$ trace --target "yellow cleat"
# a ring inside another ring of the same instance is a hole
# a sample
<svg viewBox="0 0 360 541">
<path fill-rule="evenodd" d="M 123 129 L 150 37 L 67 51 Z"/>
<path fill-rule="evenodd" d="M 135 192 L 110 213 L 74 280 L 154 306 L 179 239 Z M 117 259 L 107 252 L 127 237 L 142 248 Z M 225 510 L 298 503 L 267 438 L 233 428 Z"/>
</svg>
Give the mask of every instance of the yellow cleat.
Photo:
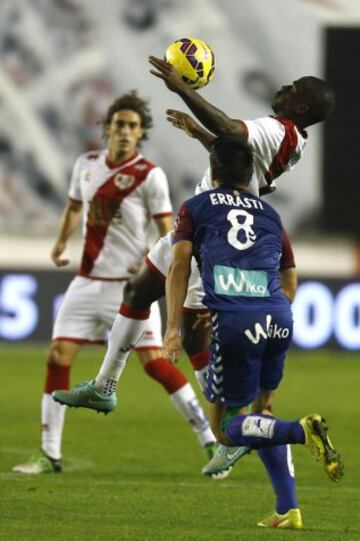
<svg viewBox="0 0 360 541">
<path fill-rule="evenodd" d="M 274 528 L 293 529 L 303 529 L 303 524 L 300 509 L 290 509 L 287 513 L 281 514 L 275 513 L 259 522 L 257 526 L 264 527 Z"/>
<path fill-rule="evenodd" d="M 339 454 L 335 449 L 327 435 L 328 428 L 325 419 L 318 414 L 311 414 L 299 420 L 305 432 L 305 444 L 317 461 L 321 463 L 330 479 L 335 482 L 339 482 L 344 475 L 344 467 Z"/>
</svg>

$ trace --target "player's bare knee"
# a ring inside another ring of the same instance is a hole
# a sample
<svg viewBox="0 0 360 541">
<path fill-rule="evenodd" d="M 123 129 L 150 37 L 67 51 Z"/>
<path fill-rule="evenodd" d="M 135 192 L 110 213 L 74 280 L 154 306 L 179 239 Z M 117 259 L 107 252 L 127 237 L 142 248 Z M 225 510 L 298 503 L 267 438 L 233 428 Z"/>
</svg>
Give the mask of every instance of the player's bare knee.
<svg viewBox="0 0 360 541">
<path fill-rule="evenodd" d="M 135 309 L 139 309 L 146 310 L 150 308 L 150 304 L 147 298 L 148 295 L 145 289 L 141 287 L 141 283 L 137 282 L 134 282 L 130 279 L 127 283 L 124 289 L 123 302 L 127 305 Z"/>
<path fill-rule="evenodd" d="M 164 285 L 158 279 L 153 277 L 150 271 L 146 274 L 144 273 L 129 280 L 124 289 L 123 298 L 123 302 L 134 309 L 141 310 L 146 310 L 150 309 L 151 304 L 156 301 L 164 295 Z"/>
<path fill-rule="evenodd" d="M 50 365 L 62 366 L 66 366 L 71 364 L 71 360 L 64 350 L 61 344 L 57 342 L 53 342 L 47 352 L 46 359 L 46 363 Z"/>
<path fill-rule="evenodd" d="M 136 294 L 136 292 L 132 284 L 130 279 L 125 286 L 123 293 L 123 302 L 126 304 L 130 306 L 132 305 L 132 302 Z"/>
</svg>

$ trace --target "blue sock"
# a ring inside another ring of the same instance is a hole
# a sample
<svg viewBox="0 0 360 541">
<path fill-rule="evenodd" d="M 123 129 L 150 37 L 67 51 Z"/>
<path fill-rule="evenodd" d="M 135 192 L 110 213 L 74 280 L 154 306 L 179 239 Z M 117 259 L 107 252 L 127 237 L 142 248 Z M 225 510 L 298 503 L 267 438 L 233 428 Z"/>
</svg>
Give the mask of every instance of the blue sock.
<svg viewBox="0 0 360 541">
<path fill-rule="evenodd" d="M 235 445 L 241 446 L 245 446 L 256 449 L 291 443 L 296 443 L 303 444 L 305 441 L 304 431 L 299 421 L 281 421 L 271 416 L 260 414 L 253 414 L 249 415 L 238 416 L 231 420 L 226 427 L 225 432 Z"/>
<path fill-rule="evenodd" d="M 280 446 L 269 447 L 258 450 L 258 454 L 264 465 L 271 481 L 276 497 L 276 512 L 280 514 L 285 514 L 291 509 L 299 508 L 295 492 L 295 481 L 292 462 L 291 449 L 289 445 L 278 445 Z"/>
</svg>

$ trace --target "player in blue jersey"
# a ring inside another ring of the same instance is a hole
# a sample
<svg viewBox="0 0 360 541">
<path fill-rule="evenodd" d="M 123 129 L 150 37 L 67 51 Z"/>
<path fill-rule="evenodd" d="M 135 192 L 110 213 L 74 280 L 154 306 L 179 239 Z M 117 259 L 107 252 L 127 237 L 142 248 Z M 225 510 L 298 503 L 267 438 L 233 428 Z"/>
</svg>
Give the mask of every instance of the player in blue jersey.
<svg viewBox="0 0 360 541">
<path fill-rule="evenodd" d="M 224 136 L 215 139 L 211 146 L 211 168 L 216 171 L 219 187 L 191 198 L 182 205 L 176 223 L 173 243 L 172 264 L 167 285 L 168 321 L 164 344 L 168 358 L 175 362 L 181 353 L 180 329 L 182 308 L 187 289 L 192 255 L 197 258 L 205 291 L 204 302 L 212 312 L 212 328 L 211 357 L 207 393 L 211 427 L 219 442 L 227 446 L 241 446 L 262 452 L 295 443 L 307 445 L 314 456 L 321 463 L 331 480 L 339 481 L 344 473 L 341 459 L 328 438 L 325 420 L 319 414 L 311 414 L 297 421 L 287 422 L 272 417 L 272 403 L 275 392 L 282 378 L 285 358 L 292 334 L 292 316 L 289 302 L 280 289 L 279 260 L 281 256 L 283 229 L 279 215 L 270 205 L 247 191 L 252 172 L 253 160 L 250 147 L 238 138 Z M 276 479 L 272 478 L 271 467 L 269 472 L 277 498 L 276 513 L 258 524 L 262 526 L 302 528 L 302 520 L 295 494 L 294 482 L 285 466 L 283 474 L 276 467 Z M 228 415 L 234 407 L 238 411 L 236 416 Z M 248 414 L 247 405 L 253 403 L 252 413 Z M 286 454 L 282 458 L 286 467 Z"/>
</svg>

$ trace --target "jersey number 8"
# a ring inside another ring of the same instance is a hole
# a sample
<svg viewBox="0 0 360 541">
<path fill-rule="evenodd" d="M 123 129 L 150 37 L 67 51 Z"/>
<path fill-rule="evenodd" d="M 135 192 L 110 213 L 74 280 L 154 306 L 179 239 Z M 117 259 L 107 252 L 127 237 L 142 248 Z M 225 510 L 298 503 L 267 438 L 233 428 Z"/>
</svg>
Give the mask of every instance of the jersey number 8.
<svg viewBox="0 0 360 541">
<path fill-rule="evenodd" d="M 234 209 L 229 212 L 227 216 L 227 220 L 231 223 L 232 226 L 228 232 L 227 237 L 229 244 L 238 250 L 244 250 L 248 248 L 253 245 L 256 239 L 256 235 L 252 228 L 254 221 L 254 217 L 250 214 L 244 210 L 236 210 Z M 243 238 L 243 241 L 239 240 L 238 235 L 241 230 L 244 233 L 240 236 Z M 239 217 L 243 218 L 242 222 L 237 221 Z"/>
</svg>

